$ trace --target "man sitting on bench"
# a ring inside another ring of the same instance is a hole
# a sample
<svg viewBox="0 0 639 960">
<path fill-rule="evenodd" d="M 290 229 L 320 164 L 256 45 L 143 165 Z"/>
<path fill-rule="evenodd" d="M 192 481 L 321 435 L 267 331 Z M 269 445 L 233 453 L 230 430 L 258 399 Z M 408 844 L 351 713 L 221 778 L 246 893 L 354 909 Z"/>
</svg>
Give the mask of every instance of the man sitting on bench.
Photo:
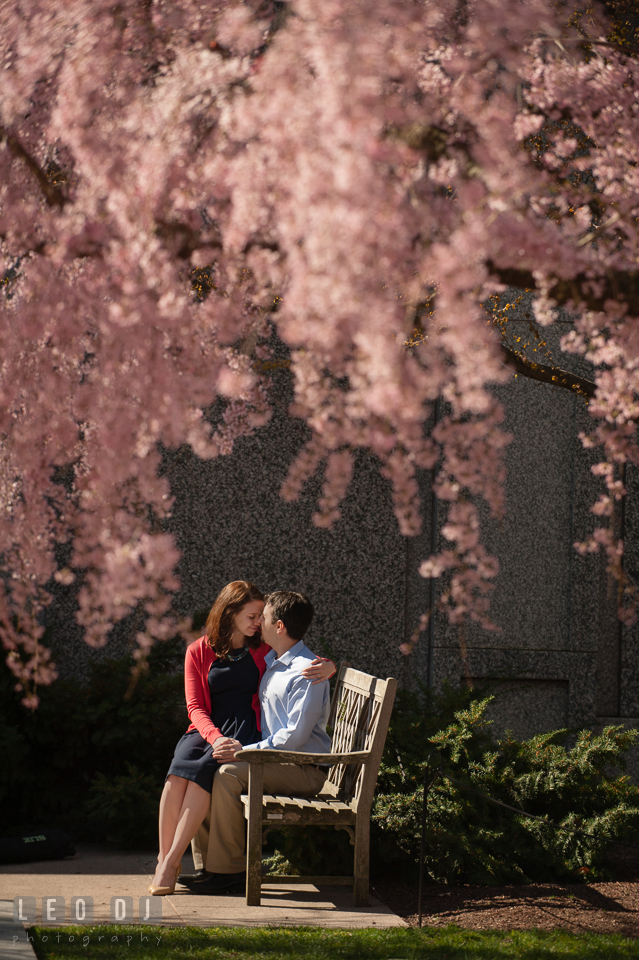
<svg viewBox="0 0 639 960">
<path fill-rule="evenodd" d="M 326 728 L 330 705 L 329 685 L 327 680 L 313 683 L 300 673 L 315 657 L 302 640 L 313 618 L 313 608 L 308 598 L 300 593 L 278 591 L 267 597 L 261 621 L 262 639 L 273 648 L 266 656 L 266 670 L 260 684 L 261 728 L 263 739 L 243 748 L 239 741 L 231 740 L 213 749 L 213 756 L 224 762 L 214 776 L 210 812 L 192 842 L 196 874 L 180 877 L 179 882 L 195 893 L 220 893 L 246 882 L 245 821 L 241 796 L 248 791 L 249 763 L 233 759 L 241 749 L 274 749 L 300 751 L 306 753 L 329 753 L 331 747 Z M 289 763 L 269 764 L 264 768 L 264 792 L 270 794 L 309 797 L 320 792 L 327 775 L 327 768 Z"/>
</svg>

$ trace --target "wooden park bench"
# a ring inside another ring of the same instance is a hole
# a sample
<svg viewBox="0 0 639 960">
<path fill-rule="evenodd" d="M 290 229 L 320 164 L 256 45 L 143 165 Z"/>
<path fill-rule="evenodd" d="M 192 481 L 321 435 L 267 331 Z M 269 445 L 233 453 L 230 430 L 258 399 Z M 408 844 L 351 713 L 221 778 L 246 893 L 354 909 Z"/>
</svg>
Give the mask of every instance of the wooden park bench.
<svg viewBox="0 0 639 960">
<path fill-rule="evenodd" d="M 378 773 L 397 686 L 396 679 L 382 680 L 356 670 L 344 663 L 340 670 L 332 700 L 328 724 L 332 737 L 332 753 L 316 754 L 278 750 L 242 750 L 236 758 L 250 762 L 248 795 L 242 797 L 245 816 L 248 821 L 246 901 L 248 905 L 261 905 L 261 883 L 275 884 L 353 885 L 354 906 L 368 906 L 370 813 Z M 333 826 L 348 833 L 354 846 L 354 872 L 353 877 L 261 875 L 263 838 L 269 829 L 292 826 Z M 320 794 L 311 798 L 263 795 L 264 764 L 284 762 L 330 765 L 330 771 Z"/>
</svg>

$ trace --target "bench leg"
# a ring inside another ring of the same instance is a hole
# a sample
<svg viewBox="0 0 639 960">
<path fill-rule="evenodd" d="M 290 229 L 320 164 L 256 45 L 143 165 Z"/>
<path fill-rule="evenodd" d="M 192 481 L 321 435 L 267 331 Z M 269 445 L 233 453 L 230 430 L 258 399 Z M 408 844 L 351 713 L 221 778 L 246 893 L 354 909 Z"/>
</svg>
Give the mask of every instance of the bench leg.
<svg viewBox="0 0 639 960">
<path fill-rule="evenodd" d="M 263 778 L 264 764 L 249 764 L 249 811 L 247 835 L 247 864 L 246 901 L 247 905 L 257 906 L 261 904 L 262 835 Z"/>
<path fill-rule="evenodd" d="M 247 905 L 256 906 L 260 906 L 261 902 L 261 855 L 262 851 L 261 832 L 261 824 L 257 824 L 254 830 L 251 829 L 251 823 L 249 820 L 247 843 L 248 847 L 247 856 L 246 901 Z M 251 834 L 257 834 L 257 844 L 255 844 L 255 838 Z"/>
<path fill-rule="evenodd" d="M 354 872 L 353 901 L 355 907 L 364 907 L 369 905 L 369 870 L 370 838 L 370 822 L 368 812 L 358 813 L 355 829 Z"/>
</svg>

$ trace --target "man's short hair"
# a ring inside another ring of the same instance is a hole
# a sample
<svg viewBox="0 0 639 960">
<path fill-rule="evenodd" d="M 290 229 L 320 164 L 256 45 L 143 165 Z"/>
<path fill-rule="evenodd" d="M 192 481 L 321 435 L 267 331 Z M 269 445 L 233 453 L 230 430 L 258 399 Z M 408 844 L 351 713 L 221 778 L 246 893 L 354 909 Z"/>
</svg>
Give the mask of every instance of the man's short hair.
<svg viewBox="0 0 639 960">
<path fill-rule="evenodd" d="M 265 603 L 271 608 L 273 622 L 282 621 L 290 638 L 298 641 L 302 639 L 307 631 L 312 621 L 314 613 L 313 607 L 308 597 L 301 593 L 289 591 L 276 591 L 266 596 Z"/>
</svg>

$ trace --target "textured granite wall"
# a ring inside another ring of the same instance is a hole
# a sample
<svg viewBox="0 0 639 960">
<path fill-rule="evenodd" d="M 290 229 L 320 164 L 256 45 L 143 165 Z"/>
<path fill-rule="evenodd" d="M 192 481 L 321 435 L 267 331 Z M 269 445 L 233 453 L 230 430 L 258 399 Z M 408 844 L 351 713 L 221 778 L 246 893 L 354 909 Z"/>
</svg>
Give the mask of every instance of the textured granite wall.
<svg viewBox="0 0 639 960">
<path fill-rule="evenodd" d="M 501 522 L 485 518 L 486 546 L 500 558 L 501 568 L 492 601 L 492 617 L 498 629 L 492 634 L 472 626 L 453 628 L 439 616 L 436 621 L 432 658 L 436 685 L 445 677 L 459 677 L 460 682 L 500 680 L 495 689 L 497 700 L 490 711 L 498 733 L 511 729 L 517 736 L 530 735 L 560 726 L 576 727 L 594 724 L 597 715 L 620 715 L 619 628 L 615 613 L 615 590 L 598 558 L 581 559 L 575 552 L 573 542 L 585 539 L 595 524 L 589 509 L 600 488 L 590 469 L 595 458 L 582 447 L 578 434 L 589 427 L 586 401 L 568 391 L 519 376 L 497 392 L 506 409 L 506 426 L 515 437 L 507 452 L 507 512 Z M 546 351 L 565 369 L 589 378 L 593 370 L 582 359 L 561 354 L 558 340 L 569 327 L 569 317 L 540 333 L 545 343 L 538 351 L 539 363 L 550 363 Z M 529 338 L 528 304 L 524 301 L 510 326 L 512 337 Z M 628 682 L 634 674 L 629 663 Z"/>
<path fill-rule="evenodd" d="M 255 582 L 261 590 L 294 589 L 308 593 L 317 611 L 308 635 L 308 644 L 317 651 L 327 650 L 338 659 L 349 659 L 365 670 L 395 675 L 404 668 L 398 648 L 403 639 L 406 580 L 406 544 L 397 531 L 387 484 L 372 459 L 364 455 L 358 456 L 353 485 L 342 508 L 342 519 L 333 532 L 314 528 L 311 518 L 316 506 L 321 478 L 314 478 L 301 501 L 289 504 L 279 497 L 279 488 L 305 435 L 299 425 L 278 412 L 270 426 L 258 435 L 240 440 L 233 455 L 204 463 L 187 456 L 172 470 L 171 481 L 177 500 L 171 527 L 184 554 L 179 570 L 183 586 L 178 603 L 183 614 L 209 606 L 221 587 L 230 580 L 244 578 Z"/>
<path fill-rule="evenodd" d="M 181 550 L 179 611 L 187 615 L 207 608 L 226 581 L 247 577 L 265 591 L 286 587 L 307 592 L 317 608 L 308 641 L 312 648 L 384 676 L 394 675 L 407 685 L 417 680 L 437 686 L 447 677 L 453 684 L 493 680 L 498 701 L 490 708 L 496 731 L 524 736 L 560 726 L 596 725 L 598 718 L 639 717 L 639 627 L 621 630 L 615 615 L 616 591 L 598 558 L 579 559 L 572 545 L 587 536 L 595 521 L 589 510 L 599 486 L 590 469 L 593 459 L 577 438 L 590 425 L 585 400 L 565 390 L 518 377 L 499 390 L 514 439 L 508 450 L 507 513 L 499 522 L 485 517 L 487 547 L 500 558 L 501 571 L 494 594 L 491 614 L 499 630 L 490 633 L 472 626 L 453 627 L 439 614 L 411 657 L 403 658 L 398 649 L 430 602 L 430 584 L 416 573 L 420 562 L 429 554 L 433 533 L 440 546 L 443 509 L 432 502 L 428 474 L 421 477 L 425 527 L 417 538 L 402 538 L 392 513 L 389 489 L 373 458 L 360 453 L 352 486 L 342 509 L 342 519 L 333 531 L 318 530 L 311 521 L 322 479 L 313 478 L 299 503 L 286 503 L 278 496 L 281 482 L 307 435 L 305 425 L 286 416 L 291 394 L 287 371 L 281 371 L 274 385 L 275 417 L 258 435 L 238 441 L 233 455 L 202 463 L 187 450 L 168 455 L 165 464 L 177 502 L 170 524 Z M 51 635 L 64 640 L 63 672 L 82 673 L 93 654 L 82 642 L 72 616 L 72 594 L 62 588 L 48 618 Z M 636 578 L 639 573 L 639 479 L 632 469 L 627 478 L 630 494 L 623 519 L 627 542 L 626 569 Z M 559 338 L 568 328 L 568 317 L 542 333 L 548 345 L 540 348 L 540 363 L 546 349 L 568 369 L 587 377 L 592 373 L 584 361 L 560 355 Z M 523 302 L 510 329 L 527 336 L 529 303 Z M 124 623 L 104 656 L 126 647 L 132 626 Z"/>
<path fill-rule="evenodd" d="M 598 729 L 610 722 L 638 726 L 639 706 L 639 625 L 623 629 L 616 616 L 617 588 L 600 558 L 580 559 L 572 545 L 587 537 L 596 523 L 589 509 L 602 487 L 590 470 L 598 456 L 583 449 L 578 435 L 591 426 L 585 401 L 570 392 L 518 376 L 498 392 L 506 410 L 506 426 L 515 436 L 508 450 L 507 515 L 499 522 L 485 518 L 486 544 L 500 559 L 501 569 L 492 601 L 492 618 L 499 629 L 491 634 L 475 627 L 452 628 L 441 616 L 436 617 L 431 657 L 435 686 L 446 677 L 459 683 L 495 681 L 490 685 L 498 698 L 489 711 L 498 735 L 509 729 L 517 736 L 528 736 L 558 727 L 591 727 Z M 635 583 L 639 572 L 639 480 L 636 469 L 629 467 L 626 479 L 630 497 L 617 518 L 617 532 L 626 539 L 625 568 Z M 559 339 L 570 326 L 566 316 L 556 326 L 540 332 L 555 362 L 572 372 L 592 379 L 592 369 L 583 359 L 560 354 Z M 525 301 L 511 327 L 512 335 L 529 336 L 529 321 L 522 316 L 527 306 Z M 630 754 L 630 770 L 639 779 L 639 747 Z M 543 347 L 538 362 L 550 363 L 543 355 Z"/>
<path fill-rule="evenodd" d="M 577 435 L 586 414 L 584 400 L 566 391 L 519 377 L 500 393 L 507 411 L 506 426 L 515 437 L 507 452 L 507 513 L 501 522 L 486 520 L 486 545 L 500 560 L 501 568 L 491 604 L 491 615 L 499 630 L 491 633 L 469 625 L 457 629 L 437 618 L 434 659 L 436 683 L 445 676 L 504 677 L 535 680 L 537 693 L 526 695 L 526 727 L 531 733 L 548 728 L 549 718 L 562 716 L 567 683 L 567 713 L 563 722 L 573 726 L 587 723 L 594 715 L 597 636 L 593 583 L 585 590 L 584 580 L 599 580 L 599 562 L 579 560 L 572 543 L 584 536 L 590 523 L 587 494 L 575 491 L 577 476 L 592 498 L 589 470 Z M 551 697 L 559 697 L 562 705 L 548 709 Z"/>
</svg>

